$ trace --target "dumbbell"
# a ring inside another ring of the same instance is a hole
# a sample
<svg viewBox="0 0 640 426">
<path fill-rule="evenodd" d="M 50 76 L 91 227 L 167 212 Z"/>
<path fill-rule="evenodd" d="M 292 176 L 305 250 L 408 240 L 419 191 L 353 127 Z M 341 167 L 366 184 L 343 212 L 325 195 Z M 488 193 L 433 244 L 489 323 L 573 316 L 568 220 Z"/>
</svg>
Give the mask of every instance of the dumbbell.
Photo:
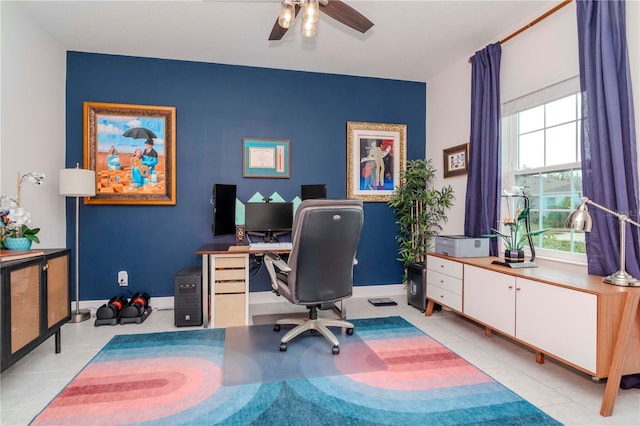
<svg viewBox="0 0 640 426">
<path fill-rule="evenodd" d="M 146 293 L 136 293 L 130 300 L 128 304 L 124 307 L 121 316 L 127 318 L 134 318 L 142 316 L 145 310 L 149 306 L 149 302 L 150 296 Z"/>
<path fill-rule="evenodd" d="M 107 304 L 102 305 L 97 311 L 96 315 L 97 319 L 111 319 L 115 318 L 119 315 L 123 308 L 128 303 L 125 297 L 119 296 L 121 297 L 113 297 L 109 300 Z"/>
</svg>

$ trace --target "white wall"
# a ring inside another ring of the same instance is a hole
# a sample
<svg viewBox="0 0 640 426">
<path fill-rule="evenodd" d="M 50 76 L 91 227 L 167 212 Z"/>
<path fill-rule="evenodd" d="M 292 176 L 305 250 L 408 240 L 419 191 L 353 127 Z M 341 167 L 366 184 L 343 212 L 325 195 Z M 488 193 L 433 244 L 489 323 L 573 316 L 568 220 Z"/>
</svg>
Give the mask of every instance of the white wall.
<svg viewBox="0 0 640 426">
<path fill-rule="evenodd" d="M 32 216 L 32 227 L 41 227 L 39 248 L 66 247 L 65 199 L 58 194 L 58 170 L 65 167 L 65 95 L 66 51 L 58 45 L 30 18 L 24 14 L 14 2 L 1 1 L 0 6 L 0 35 L 1 39 L 0 86 L 1 121 L 0 136 L 0 192 L 15 196 L 17 192 L 17 174 L 35 171 L 46 174 L 45 184 L 38 186 L 24 182 L 21 193 L 22 205 Z"/>
<path fill-rule="evenodd" d="M 501 80 L 501 94 L 502 102 L 511 100 L 578 74 L 576 3 L 572 2 L 554 14 L 502 45 Z M 443 228 L 443 235 L 464 233 L 464 209 L 466 190 L 466 176 L 454 177 L 446 179 L 442 178 L 443 160 L 442 150 L 469 141 L 470 127 L 471 66 L 467 60 L 475 53 L 470 51 L 468 56 L 455 63 L 427 82 L 427 114 L 426 157 L 432 159 L 439 172 L 433 186 L 451 185 L 455 190 L 456 207 L 448 212 L 448 222 Z M 636 133 L 640 135 L 638 128 L 640 124 L 640 31 L 635 23 L 640 22 L 640 0 L 627 1 L 627 29 L 634 98 Z M 512 30 L 516 30 L 534 20 L 549 9 L 545 7 L 525 21 L 514 23 Z M 508 31 L 478 45 L 476 51 L 505 37 L 512 32 Z"/>
</svg>

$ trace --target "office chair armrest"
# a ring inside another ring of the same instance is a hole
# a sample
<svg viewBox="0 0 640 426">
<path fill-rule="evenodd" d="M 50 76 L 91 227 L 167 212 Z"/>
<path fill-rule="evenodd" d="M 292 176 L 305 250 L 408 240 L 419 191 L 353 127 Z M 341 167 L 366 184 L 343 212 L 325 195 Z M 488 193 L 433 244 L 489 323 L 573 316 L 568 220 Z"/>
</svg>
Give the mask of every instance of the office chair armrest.
<svg viewBox="0 0 640 426">
<path fill-rule="evenodd" d="M 289 265 L 278 255 L 274 253 L 268 252 L 264 254 L 264 260 L 265 266 L 270 277 L 273 290 L 277 293 L 279 288 L 277 282 L 277 278 L 275 268 L 277 268 L 282 271 L 288 272 L 292 270 Z"/>
</svg>

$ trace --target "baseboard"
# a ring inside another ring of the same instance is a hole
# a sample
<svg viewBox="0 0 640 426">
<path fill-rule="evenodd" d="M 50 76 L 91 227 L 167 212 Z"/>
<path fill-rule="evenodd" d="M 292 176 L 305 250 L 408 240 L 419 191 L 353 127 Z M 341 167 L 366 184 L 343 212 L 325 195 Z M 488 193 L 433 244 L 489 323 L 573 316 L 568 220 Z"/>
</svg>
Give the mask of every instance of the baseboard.
<svg viewBox="0 0 640 426">
<path fill-rule="evenodd" d="M 353 297 L 386 297 L 406 294 L 406 289 L 404 284 L 392 284 L 388 285 L 353 286 Z M 249 304 L 277 303 L 283 300 L 270 291 L 263 291 L 261 292 L 249 292 Z M 170 310 L 174 309 L 174 296 L 168 296 L 166 297 L 151 297 L 150 302 L 150 306 L 155 310 Z M 94 314 L 99 307 L 108 302 L 108 300 L 88 300 L 79 302 L 79 309 L 90 309 Z M 75 300 L 71 305 L 72 313 L 75 309 Z"/>
</svg>

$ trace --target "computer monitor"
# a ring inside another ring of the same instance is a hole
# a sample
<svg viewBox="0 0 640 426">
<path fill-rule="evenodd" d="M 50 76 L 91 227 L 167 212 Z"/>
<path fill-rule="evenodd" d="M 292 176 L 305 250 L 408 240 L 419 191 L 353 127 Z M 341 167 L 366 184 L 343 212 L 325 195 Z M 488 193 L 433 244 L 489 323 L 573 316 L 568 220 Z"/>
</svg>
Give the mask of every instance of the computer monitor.
<svg viewBox="0 0 640 426">
<path fill-rule="evenodd" d="M 301 200 L 312 199 L 323 199 L 327 197 L 327 184 L 306 184 L 301 186 Z"/>
<path fill-rule="evenodd" d="M 261 236 L 267 242 L 276 241 L 278 236 L 291 232 L 293 220 L 293 202 L 249 202 L 245 204 L 245 229 L 247 234 Z"/>
<path fill-rule="evenodd" d="M 212 231 L 213 235 L 220 235 L 235 234 L 235 217 L 236 195 L 236 185 L 224 184 L 214 184 L 212 192 L 213 216 Z"/>
</svg>

